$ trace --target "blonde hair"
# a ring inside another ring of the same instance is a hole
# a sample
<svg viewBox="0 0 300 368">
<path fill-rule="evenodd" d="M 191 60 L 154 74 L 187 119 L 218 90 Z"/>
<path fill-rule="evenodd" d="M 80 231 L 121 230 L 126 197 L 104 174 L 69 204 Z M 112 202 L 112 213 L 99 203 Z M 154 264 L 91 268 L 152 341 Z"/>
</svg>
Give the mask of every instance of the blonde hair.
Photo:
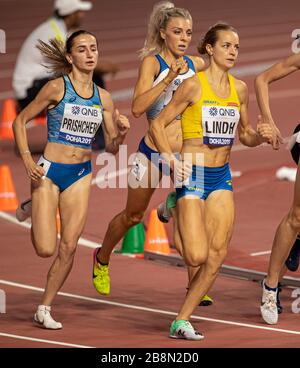
<svg viewBox="0 0 300 368">
<path fill-rule="evenodd" d="M 47 64 L 43 65 L 48 69 L 50 69 L 55 76 L 59 76 L 70 73 L 72 69 L 72 66 L 67 59 L 66 55 L 71 53 L 71 51 L 75 38 L 83 34 L 88 34 L 94 36 L 97 42 L 97 39 L 95 35 L 87 31 L 83 30 L 79 30 L 71 34 L 68 38 L 65 43 L 57 39 L 50 39 L 49 43 L 45 43 L 45 42 L 39 39 L 36 46 L 40 51 L 44 58 Z"/>
<path fill-rule="evenodd" d="M 149 19 L 147 35 L 144 44 L 143 48 L 139 52 L 139 57 L 142 59 L 149 55 L 153 55 L 161 52 L 164 42 L 165 41 L 161 38 L 160 31 L 161 29 L 165 29 L 171 17 L 181 17 L 186 19 L 193 20 L 188 10 L 181 8 L 176 7 L 172 2 L 166 1 L 162 1 L 154 5 L 151 15 Z"/>
</svg>

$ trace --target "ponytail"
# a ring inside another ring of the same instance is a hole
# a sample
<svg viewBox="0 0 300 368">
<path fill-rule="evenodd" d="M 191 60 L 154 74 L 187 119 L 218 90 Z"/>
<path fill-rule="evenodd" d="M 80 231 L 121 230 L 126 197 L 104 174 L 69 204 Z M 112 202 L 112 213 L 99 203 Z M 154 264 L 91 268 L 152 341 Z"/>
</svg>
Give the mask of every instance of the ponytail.
<svg viewBox="0 0 300 368">
<path fill-rule="evenodd" d="M 67 39 L 65 43 L 57 39 L 50 39 L 49 43 L 45 43 L 45 42 L 39 39 L 36 47 L 38 48 L 45 59 L 47 64 L 43 66 L 52 71 L 55 76 L 59 76 L 70 73 L 72 69 L 72 66 L 67 59 L 66 55 L 71 53 L 71 50 L 74 43 L 75 38 L 83 34 L 88 34 L 94 36 L 97 42 L 97 39 L 95 35 L 87 31 L 83 30 L 79 30 L 71 34 Z"/>
<path fill-rule="evenodd" d="M 52 71 L 55 76 L 59 76 L 63 74 L 67 74 L 71 72 L 72 66 L 68 61 L 66 57 L 66 51 L 64 43 L 62 41 L 55 39 L 49 39 L 49 43 L 45 43 L 45 42 L 39 39 L 36 47 L 38 48 L 45 59 L 47 64 L 43 66 Z"/>
<path fill-rule="evenodd" d="M 153 55 L 161 52 L 163 47 L 164 41 L 161 37 L 160 32 L 161 29 L 165 29 L 171 17 L 181 17 L 186 19 L 193 20 L 188 10 L 181 8 L 177 8 L 172 2 L 166 1 L 161 1 L 155 5 L 149 19 L 147 35 L 144 43 L 144 47 L 139 51 L 139 57 L 142 59 L 149 55 Z"/>
</svg>

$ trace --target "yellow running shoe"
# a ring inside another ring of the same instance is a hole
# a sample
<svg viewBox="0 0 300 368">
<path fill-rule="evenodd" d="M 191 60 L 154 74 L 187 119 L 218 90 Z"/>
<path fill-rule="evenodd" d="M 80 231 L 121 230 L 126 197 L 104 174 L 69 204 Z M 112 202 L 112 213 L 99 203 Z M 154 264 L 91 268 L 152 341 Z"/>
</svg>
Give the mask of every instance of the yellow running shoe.
<svg viewBox="0 0 300 368">
<path fill-rule="evenodd" d="M 209 306 L 213 304 L 213 299 L 207 295 L 205 295 L 202 299 L 200 303 L 199 302 L 199 306 Z"/>
<path fill-rule="evenodd" d="M 110 278 L 108 273 L 109 267 L 109 265 L 101 265 L 98 261 L 96 256 L 100 248 L 99 247 L 94 250 L 93 257 L 93 283 L 95 288 L 99 294 L 104 295 L 109 295 L 110 293 Z"/>
</svg>

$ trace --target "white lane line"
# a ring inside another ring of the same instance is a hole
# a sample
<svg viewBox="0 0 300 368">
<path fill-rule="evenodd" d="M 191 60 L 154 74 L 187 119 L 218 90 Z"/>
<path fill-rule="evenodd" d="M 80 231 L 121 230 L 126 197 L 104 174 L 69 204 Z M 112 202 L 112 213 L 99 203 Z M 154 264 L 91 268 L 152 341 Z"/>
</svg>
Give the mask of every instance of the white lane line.
<svg viewBox="0 0 300 368">
<path fill-rule="evenodd" d="M 271 250 L 266 250 L 268 251 L 264 251 L 258 252 L 250 253 L 250 257 L 251 256 L 255 257 L 256 256 L 266 255 L 271 253 Z"/>
<path fill-rule="evenodd" d="M 15 218 L 16 217 L 5 212 L 0 211 L 0 218 L 4 218 L 3 219 L 20 226 L 25 228 L 29 229 L 31 228 L 31 224 L 27 222 L 20 222 Z"/>
<path fill-rule="evenodd" d="M 31 341 L 40 342 L 49 344 L 65 346 L 79 348 L 94 348 L 96 347 L 82 345 L 67 343 L 62 342 L 58 341 L 41 339 L 31 337 L 4 333 L 0 332 L 0 336 L 7 337 L 14 339 L 17 339 Z"/>
<path fill-rule="evenodd" d="M 19 222 L 14 216 L 4 212 L 0 211 L 0 218 L 1 218 L 19 226 L 23 227 L 27 229 L 31 229 L 31 223 L 27 222 Z M 78 244 L 86 247 L 94 249 L 97 247 L 101 246 L 101 245 L 100 241 L 99 243 L 80 237 L 78 241 Z M 60 236 L 58 233 L 58 237 L 60 240 Z"/>
<path fill-rule="evenodd" d="M 175 312 L 152 308 L 143 307 L 131 304 L 127 304 L 116 302 L 98 299 L 93 298 L 80 295 L 62 292 L 59 292 L 58 295 L 70 298 L 88 301 L 124 308 L 148 312 L 173 316 L 178 314 Z M 198 320 L 200 320 L 217 323 L 249 328 L 256 329 L 271 331 L 281 333 L 285 333 L 295 335 L 300 335 L 300 331 L 281 329 L 270 327 L 256 325 L 225 320 L 203 317 L 192 315 L 191 318 Z M 0 280 L 0 284 L 21 288 L 36 291 L 43 292 L 44 289 L 28 285 L 4 280 Z"/>
</svg>

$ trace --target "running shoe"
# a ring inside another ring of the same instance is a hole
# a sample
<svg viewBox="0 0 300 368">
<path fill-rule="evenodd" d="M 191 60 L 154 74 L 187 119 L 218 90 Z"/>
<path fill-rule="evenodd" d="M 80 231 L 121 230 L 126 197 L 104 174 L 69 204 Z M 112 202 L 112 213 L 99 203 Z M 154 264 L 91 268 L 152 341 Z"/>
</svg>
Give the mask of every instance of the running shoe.
<svg viewBox="0 0 300 368">
<path fill-rule="evenodd" d="M 54 329 L 52 330 L 61 329 L 63 325 L 59 322 L 55 321 L 52 317 L 50 313 L 51 311 L 51 306 L 39 305 L 37 310 L 35 314 L 34 315 L 34 322 L 40 326 L 41 327 L 47 329 Z"/>
<path fill-rule="evenodd" d="M 291 271 L 294 272 L 298 270 L 300 259 L 300 240 L 299 235 L 298 235 L 293 246 L 290 251 L 289 255 L 285 263 L 286 267 Z"/>
<path fill-rule="evenodd" d="M 109 271 L 109 265 L 101 265 L 98 261 L 96 256 L 100 248 L 101 247 L 99 247 L 94 250 L 93 257 L 93 283 L 95 288 L 99 294 L 104 295 L 109 295 L 110 293 L 110 279 L 108 271 Z"/>
<path fill-rule="evenodd" d="M 31 199 L 28 199 L 20 204 L 17 209 L 16 212 L 16 217 L 19 222 L 22 222 L 31 217 L 32 203 Z"/>
<path fill-rule="evenodd" d="M 157 214 L 160 221 L 167 224 L 172 216 L 171 209 L 176 207 L 176 192 L 170 192 L 168 195 L 166 200 L 158 206 L 157 210 Z"/>
<path fill-rule="evenodd" d="M 266 323 L 271 324 L 276 324 L 278 321 L 277 297 L 278 292 L 278 288 L 277 287 L 274 291 L 266 285 L 264 280 L 262 285 L 263 289 L 262 300 L 260 308 L 262 317 Z"/>
<path fill-rule="evenodd" d="M 202 299 L 200 303 L 199 302 L 199 306 L 209 306 L 213 304 L 213 300 L 210 296 L 206 295 L 202 298 Z"/>
<path fill-rule="evenodd" d="M 204 335 L 200 333 L 195 330 L 194 329 L 190 322 L 186 320 L 175 320 L 171 323 L 170 332 L 170 337 L 176 339 L 197 340 L 202 340 L 204 337 Z"/>
<path fill-rule="evenodd" d="M 280 299 L 280 295 L 279 295 L 282 291 L 282 287 L 281 283 L 278 283 L 278 284 L 277 288 L 278 286 L 277 299 L 277 306 L 278 314 L 281 314 L 283 311 L 283 307 L 281 305 Z"/>
</svg>

